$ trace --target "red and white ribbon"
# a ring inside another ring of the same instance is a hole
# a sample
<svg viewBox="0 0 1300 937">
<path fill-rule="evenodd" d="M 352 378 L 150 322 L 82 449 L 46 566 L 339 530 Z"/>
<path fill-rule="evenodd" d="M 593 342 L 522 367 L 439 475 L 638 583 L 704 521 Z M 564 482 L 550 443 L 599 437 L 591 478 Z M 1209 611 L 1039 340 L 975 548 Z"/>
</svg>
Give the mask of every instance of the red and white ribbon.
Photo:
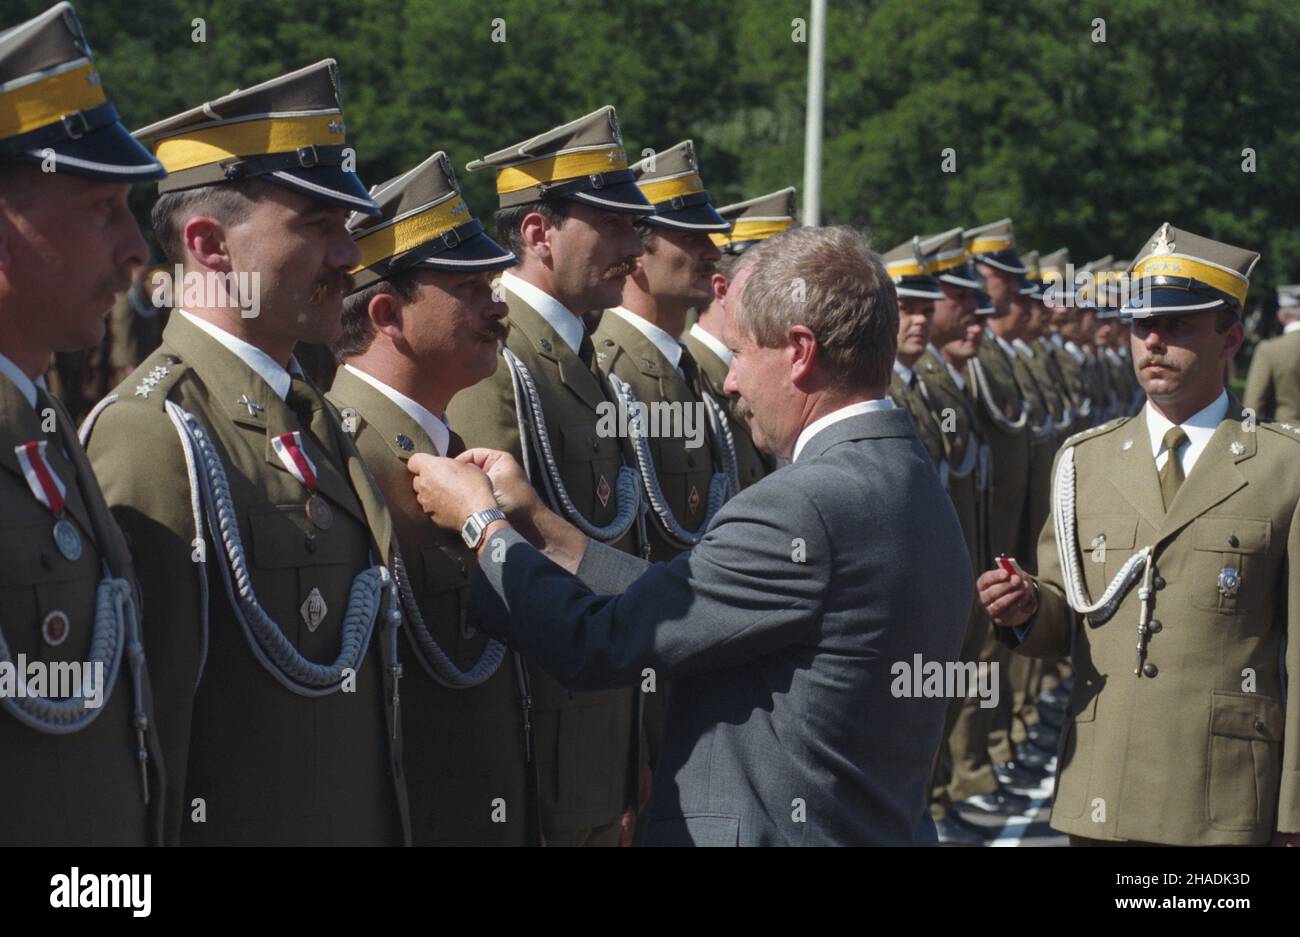
<svg viewBox="0 0 1300 937">
<path fill-rule="evenodd" d="M 287 470 L 305 486 L 309 492 L 314 493 L 317 485 L 317 476 L 314 464 L 306 453 L 302 443 L 300 431 L 293 431 L 272 438 L 272 445 L 278 457 Z"/>
<path fill-rule="evenodd" d="M 36 499 L 50 510 L 56 517 L 62 515 L 65 504 L 66 486 L 52 470 L 45 458 L 46 441 L 33 441 L 15 447 L 15 451 L 26 480 Z"/>
</svg>

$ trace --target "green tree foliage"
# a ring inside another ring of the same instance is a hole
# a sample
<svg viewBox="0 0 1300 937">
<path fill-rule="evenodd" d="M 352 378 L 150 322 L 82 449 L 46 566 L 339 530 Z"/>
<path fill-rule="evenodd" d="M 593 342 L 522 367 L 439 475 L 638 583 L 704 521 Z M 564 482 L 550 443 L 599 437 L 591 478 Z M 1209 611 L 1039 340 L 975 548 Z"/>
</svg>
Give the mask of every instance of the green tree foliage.
<svg viewBox="0 0 1300 937">
<path fill-rule="evenodd" d="M 1128 0 L 1081 5 L 1061 0 L 829 0 L 823 198 L 823 220 L 866 226 L 882 248 L 919 233 L 1013 216 L 1022 245 L 1048 251 L 1065 244 L 1079 262 L 1108 253 L 1128 258 L 1162 221 L 1262 251 L 1251 298 L 1272 311 L 1272 285 L 1300 278 L 1300 230 L 1295 223 L 1300 175 L 1300 95 L 1296 90 L 1295 50 L 1300 48 L 1300 5 L 1293 0 Z M 808 3 L 797 0 L 491 0 L 83 0 L 77 5 L 111 91 L 133 128 L 326 56 L 340 60 L 350 141 L 357 146 L 363 178 L 372 183 L 390 178 L 439 148 L 457 165 L 607 103 L 616 104 L 631 157 L 693 137 L 709 187 L 721 203 L 802 182 Z M 493 202 L 492 179 L 461 172 L 470 202 L 486 215 Z M 47 0 L 0 0 L 0 26 L 37 13 Z M 942 172 L 943 152 L 952 149 L 957 172 Z M 1246 147 L 1253 149 L 1256 172 L 1241 171 Z M 206 42 L 192 42 L 197 17 L 206 24 Z"/>
</svg>

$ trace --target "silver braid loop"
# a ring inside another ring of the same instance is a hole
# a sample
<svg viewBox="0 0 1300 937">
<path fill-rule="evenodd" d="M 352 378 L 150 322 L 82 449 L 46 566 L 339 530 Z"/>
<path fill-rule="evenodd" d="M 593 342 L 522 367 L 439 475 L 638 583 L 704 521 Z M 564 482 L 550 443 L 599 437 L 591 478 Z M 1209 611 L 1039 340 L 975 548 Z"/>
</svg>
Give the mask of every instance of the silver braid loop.
<svg viewBox="0 0 1300 937">
<path fill-rule="evenodd" d="M 1144 547 L 1125 562 L 1096 602 L 1091 601 L 1082 573 L 1081 558 L 1076 547 L 1075 504 L 1076 494 L 1075 486 L 1074 446 L 1062 451 L 1054 484 L 1052 502 L 1054 529 L 1064 589 L 1067 602 L 1073 610 L 1099 624 L 1108 620 L 1113 616 L 1124 596 L 1148 565 L 1153 551 L 1151 546 Z"/>
<path fill-rule="evenodd" d="M 406 568 L 400 551 L 394 550 L 393 574 L 400 596 L 400 603 L 413 637 L 417 657 L 429 676 L 442 686 L 455 690 L 478 686 L 494 675 L 504 659 L 506 650 L 504 645 L 493 639 L 488 639 L 480 657 L 468 671 L 462 671 L 441 648 L 430 632 L 422 616 L 410 586 Z"/>
<path fill-rule="evenodd" d="M 621 407 L 626 410 L 628 431 L 645 492 L 652 512 L 657 519 L 661 530 L 671 543 L 682 549 L 691 549 L 702 540 L 716 514 L 727 500 L 730 482 L 724 473 L 714 473 L 710 479 L 705 516 L 697 532 L 692 533 L 681 526 L 673 514 L 662 491 L 653 463 L 648 441 L 642 433 L 639 417 L 633 415 L 634 404 L 638 403 L 630 386 L 611 373 L 608 377 Z"/>
<path fill-rule="evenodd" d="M 265 669 L 289 690 L 301 696 L 318 697 L 340 690 L 348 677 L 357 675 L 369 645 L 385 588 L 391 580 L 387 569 L 377 564 L 354 577 L 343 619 L 340 653 L 333 664 L 314 663 L 299 652 L 261 606 L 253 588 L 226 472 L 197 419 L 170 400 L 165 405 L 183 432 L 183 440 L 190 447 L 202 493 L 209 528 L 215 541 L 220 543 L 228 562 L 215 564 L 221 568 L 233 610 L 253 652 Z"/>
<path fill-rule="evenodd" d="M 963 458 L 960 466 L 952 467 L 945 458 L 944 464 L 949 466 L 948 477 L 955 479 L 963 479 L 969 476 L 976 466 L 979 454 L 979 444 L 973 432 L 968 432 L 966 445 Z"/>
<path fill-rule="evenodd" d="M 90 706 L 83 684 L 79 695 L 57 698 L 46 695 L 32 696 L 24 673 L 0 631 L 0 663 L 9 665 L 14 671 L 15 692 L 0 697 L 0 705 L 25 725 L 42 733 L 57 735 L 71 734 L 85 728 L 100 715 L 115 686 L 124 652 L 129 642 L 138 646 L 139 640 L 130 583 L 126 580 L 106 577 L 97 586 L 94 621 L 88 660 L 91 675 L 99 671 L 103 676 L 97 705 Z M 84 674 L 82 663 L 42 662 L 51 672 L 57 668 L 66 673 L 76 667 L 78 674 Z M 46 693 L 55 688 L 47 682 Z"/>
<path fill-rule="evenodd" d="M 526 366 L 508 349 L 503 349 L 503 355 L 512 375 L 522 454 L 530 482 L 534 483 L 527 446 L 530 439 L 537 450 L 543 483 L 550 505 L 561 513 L 587 537 L 608 544 L 622 539 L 630 529 L 641 509 L 640 498 L 641 481 L 636 472 L 625 465 L 620 466 L 615 486 L 616 515 L 609 524 L 599 527 L 587 520 L 574 505 L 564 484 L 555 458 L 536 386 Z M 525 411 L 529 417 L 525 426 Z"/>
<path fill-rule="evenodd" d="M 1014 422 L 1007 419 L 998 409 L 988 384 L 986 374 L 980 361 L 976 358 L 971 358 L 970 365 L 975 377 L 980 397 L 985 405 L 986 410 L 997 426 L 1005 432 L 1018 432 L 1024 428 L 1027 421 L 1027 407 L 1022 404 L 1019 418 Z"/>
<path fill-rule="evenodd" d="M 702 393 L 702 398 L 714 430 L 715 438 L 719 440 L 724 470 L 729 484 L 729 497 L 735 496 L 741 489 L 737 456 L 734 437 L 726 414 L 718 403 L 707 393 Z"/>
</svg>

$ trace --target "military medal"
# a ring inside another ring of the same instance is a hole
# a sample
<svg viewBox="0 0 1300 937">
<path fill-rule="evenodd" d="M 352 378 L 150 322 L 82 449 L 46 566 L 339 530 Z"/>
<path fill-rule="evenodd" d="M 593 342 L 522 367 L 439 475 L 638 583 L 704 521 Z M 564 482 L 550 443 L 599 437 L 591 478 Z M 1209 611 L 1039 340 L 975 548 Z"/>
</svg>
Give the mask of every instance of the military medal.
<svg viewBox="0 0 1300 937">
<path fill-rule="evenodd" d="M 82 551 L 81 537 L 74 525 L 64 517 L 66 487 L 62 480 L 52 471 L 45 457 L 45 451 L 48 441 L 34 441 L 15 447 L 15 451 L 27 482 L 35 498 L 54 515 L 53 539 L 60 554 L 71 563 L 80 558 Z"/>
<path fill-rule="evenodd" d="M 52 647 L 61 645 L 67 638 L 69 631 L 69 621 L 67 615 L 62 610 L 53 610 L 42 621 L 41 632 L 44 643 Z"/>
<path fill-rule="evenodd" d="M 1236 596 L 1239 590 L 1241 582 L 1239 570 L 1229 567 L 1220 569 L 1217 584 L 1219 594 L 1226 598 L 1232 598 Z"/>
<path fill-rule="evenodd" d="M 315 466 L 302 445 L 301 432 L 295 431 L 281 434 L 272 438 L 273 449 L 285 468 L 307 488 L 309 496 L 305 506 L 306 515 L 313 525 L 322 530 L 330 528 L 333 522 L 333 514 L 328 504 L 317 492 L 317 476 Z"/>
</svg>

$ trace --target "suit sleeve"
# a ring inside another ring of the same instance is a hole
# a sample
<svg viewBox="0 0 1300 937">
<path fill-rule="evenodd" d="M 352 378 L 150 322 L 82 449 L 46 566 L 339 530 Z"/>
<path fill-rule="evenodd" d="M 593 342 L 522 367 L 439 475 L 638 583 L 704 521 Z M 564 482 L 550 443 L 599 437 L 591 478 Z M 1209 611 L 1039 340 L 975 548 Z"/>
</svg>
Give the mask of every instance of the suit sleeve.
<svg viewBox="0 0 1300 937">
<path fill-rule="evenodd" d="M 1283 751 L 1283 761 L 1278 813 L 1278 832 L 1300 833 L 1300 567 L 1300 502 L 1298 502 L 1292 518 L 1283 570 L 1286 577 L 1285 594 L 1286 639 L 1285 643 L 1286 705 Z"/>
<path fill-rule="evenodd" d="M 1243 402 L 1244 406 L 1254 411 L 1257 417 L 1267 417 L 1273 414 L 1276 402 L 1275 397 L 1276 390 L 1273 377 L 1274 369 L 1270 359 L 1268 346 L 1265 342 L 1257 348 L 1249 370 Z"/>
<path fill-rule="evenodd" d="M 167 802 L 164 808 L 164 842 L 176 844 L 188 809 L 184 801 L 193 702 L 202 644 L 199 616 L 198 568 L 193 560 L 196 534 L 190 503 L 187 471 L 179 438 L 167 414 L 144 404 L 120 403 L 108 407 L 95 424 L 87 449 L 107 503 L 130 546 L 142 596 L 142 629 L 159 738 L 167 771 Z"/>
<path fill-rule="evenodd" d="M 589 541 L 576 575 L 595 594 L 616 595 L 622 592 L 651 567 L 650 563 L 636 556 L 596 541 Z"/>
<path fill-rule="evenodd" d="M 1039 586 L 1039 606 L 1034 616 L 1022 629 L 996 628 L 997 636 L 1006 644 L 1025 656 L 1050 659 L 1066 656 L 1071 652 L 1071 641 L 1074 624 L 1074 613 L 1066 601 L 1053 520 L 1049 517 L 1039 537 L 1037 552 L 1038 574 L 1035 578 Z M 1059 451 L 1052 469 L 1053 483 L 1059 468 Z"/>
<path fill-rule="evenodd" d="M 571 689 L 584 690 L 634 685 L 650 667 L 662 681 L 738 665 L 791 645 L 816 630 L 830 580 L 831 554 L 823 520 L 810 500 L 786 485 L 755 487 L 729 502 L 699 545 L 669 562 L 648 567 L 617 596 L 597 596 L 581 581 L 546 559 L 511 529 L 492 539 L 481 560 L 469 612 L 485 630 L 505 639 Z M 626 578 L 632 567 L 619 567 Z"/>
</svg>

